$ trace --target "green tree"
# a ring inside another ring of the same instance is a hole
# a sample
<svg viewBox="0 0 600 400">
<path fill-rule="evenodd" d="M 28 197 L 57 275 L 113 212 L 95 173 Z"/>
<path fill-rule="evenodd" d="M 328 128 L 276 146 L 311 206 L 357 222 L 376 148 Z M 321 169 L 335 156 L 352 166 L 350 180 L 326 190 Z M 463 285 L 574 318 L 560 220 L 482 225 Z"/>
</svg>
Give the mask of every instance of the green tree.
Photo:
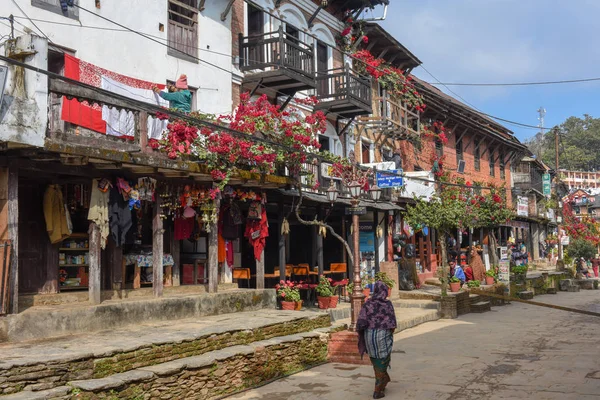
<svg viewBox="0 0 600 400">
<path fill-rule="evenodd" d="M 596 253 L 596 247 L 591 242 L 584 239 L 574 239 L 568 246 L 568 255 L 576 259 L 577 259 L 582 257 L 587 260 L 593 258 Z"/>
</svg>

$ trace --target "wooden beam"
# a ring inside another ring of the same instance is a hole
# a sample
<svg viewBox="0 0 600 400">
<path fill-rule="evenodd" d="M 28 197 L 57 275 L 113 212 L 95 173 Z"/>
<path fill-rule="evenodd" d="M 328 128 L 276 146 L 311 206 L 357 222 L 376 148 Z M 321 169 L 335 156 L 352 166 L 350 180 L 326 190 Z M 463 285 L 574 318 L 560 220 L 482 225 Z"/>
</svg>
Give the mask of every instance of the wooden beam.
<svg viewBox="0 0 600 400">
<path fill-rule="evenodd" d="M 218 275 L 218 221 L 210 227 L 210 231 L 208 235 L 208 247 L 209 245 L 208 254 L 208 293 L 217 293 L 219 280 Z M 214 201 L 214 205 L 218 211 L 219 210 L 220 204 L 220 199 L 218 196 Z"/>
<path fill-rule="evenodd" d="M 18 232 L 19 218 L 18 178 L 19 174 L 17 167 L 11 166 L 8 169 L 8 236 L 12 244 L 12 254 L 10 262 L 9 294 L 10 298 L 10 307 L 9 309 L 12 314 L 17 314 L 19 311 L 18 296 L 19 296 L 18 285 L 19 278 L 18 273 L 19 249 L 19 236 Z"/>
<path fill-rule="evenodd" d="M 264 289 L 265 287 L 265 280 L 264 276 L 265 272 L 265 258 L 264 249 L 263 249 L 258 260 L 256 260 L 256 289 Z"/>
<path fill-rule="evenodd" d="M 467 127 L 460 136 L 456 139 L 456 143 L 457 143 L 462 140 L 462 139 L 467 132 L 468 132 L 469 128 Z M 465 149 L 463 147 L 463 153 Z M 458 126 L 458 125 L 459 124 L 455 125 Z"/>
<path fill-rule="evenodd" d="M 161 198 L 157 190 L 153 209 L 152 228 L 153 234 L 152 238 L 153 270 L 153 293 L 155 297 L 163 297 L 163 245 L 164 235 L 163 222 L 161 216 Z"/>
<path fill-rule="evenodd" d="M 89 229 L 89 287 L 88 291 L 89 295 L 89 302 L 92 304 L 101 304 L 101 240 L 100 229 L 95 222 L 90 222 Z"/>
<path fill-rule="evenodd" d="M 467 150 L 474 141 L 478 136 L 476 133 L 472 135 L 470 139 L 467 143 L 463 148 L 463 152 L 466 152 Z M 476 147 L 479 147 L 479 143 L 478 146 Z"/>
<path fill-rule="evenodd" d="M 324 263 L 323 240 L 323 236 L 319 234 L 317 229 L 316 243 L 317 259 L 318 270 L 319 276 L 323 275 L 324 267 Z M 318 218 L 323 218 L 323 211 L 321 206 L 317 206 L 317 212 Z"/>
<path fill-rule="evenodd" d="M 491 142 L 486 145 L 486 148 L 483 153 L 480 154 L 480 158 L 483 158 L 484 156 L 496 141 L 494 140 L 491 141 Z"/>
<path fill-rule="evenodd" d="M 284 279 L 286 270 L 286 237 L 282 233 L 282 226 L 284 219 L 284 204 L 282 199 L 279 204 L 278 227 L 279 225 L 279 255 L 278 259 L 279 265 L 280 279 Z"/>
<path fill-rule="evenodd" d="M 227 18 L 227 16 L 235 0 L 229 0 L 228 4 L 227 4 L 225 9 L 221 15 L 220 17 L 221 21 L 225 21 Z"/>
</svg>

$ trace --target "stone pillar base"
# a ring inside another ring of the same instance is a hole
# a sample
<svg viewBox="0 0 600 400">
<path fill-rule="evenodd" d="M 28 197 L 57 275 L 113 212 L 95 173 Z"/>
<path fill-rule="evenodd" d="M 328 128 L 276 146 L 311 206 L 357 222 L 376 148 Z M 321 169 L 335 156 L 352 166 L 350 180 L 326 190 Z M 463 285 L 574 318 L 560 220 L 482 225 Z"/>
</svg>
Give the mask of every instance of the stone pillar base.
<svg viewBox="0 0 600 400">
<path fill-rule="evenodd" d="M 328 344 L 328 358 L 329 362 L 364 365 L 372 365 L 368 354 L 364 354 L 362 360 L 358 350 L 358 333 L 349 331 L 343 331 L 332 334 Z"/>
</svg>

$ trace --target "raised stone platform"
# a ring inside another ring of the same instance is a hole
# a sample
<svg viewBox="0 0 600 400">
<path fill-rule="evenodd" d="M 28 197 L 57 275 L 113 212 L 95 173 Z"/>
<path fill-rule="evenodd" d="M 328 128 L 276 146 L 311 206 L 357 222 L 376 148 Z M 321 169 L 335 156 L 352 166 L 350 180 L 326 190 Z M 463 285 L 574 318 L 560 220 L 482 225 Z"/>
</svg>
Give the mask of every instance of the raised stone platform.
<svg viewBox="0 0 600 400">
<path fill-rule="evenodd" d="M 213 361 L 218 360 L 225 354 L 236 356 L 237 349 L 226 352 L 212 353 L 237 346 L 246 346 L 256 342 L 266 345 L 268 340 L 285 337 L 289 338 L 277 343 L 300 342 L 317 336 L 296 336 L 316 329 L 330 326 L 330 317 L 326 312 L 308 311 L 293 311 L 262 310 L 253 312 L 245 312 L 158 323 L 147 323 L 132 327 L 33 342 L 0 344 L 0 393 L 8 394 L 16 392 L 34 392 L 56 388 L 75 381 L 92 379 L 96 382 L 132 371 L 127 377 L 136 376 L 140 369 L 209 354 Z M 302 359 L 313 359 L 300 348 L 297 355 Z M 239 357 L 249 356 L 250 348 L 244 348 Z M 144 381 L 152 380 L 147 370 L 143 370 Z M 310 339 L 310 347 L 319 346 Z M 325 360 L 326 350 L 320 360 Z M 205 357 L 201 363 L 207 362 Z M 249 365 L 243 368 L 253 368 Z M 147 388 L 142 388 L 146 394 Z"/>
<path fill-rule="evenodd" d="M 150 322 L 165 321 L 237 312 L 276 308 L 276 295 L 274 289 L 255 290 L 251 289 L 238 289 L 212 294 L 180 295 L 171 297 L 135 299 L 116 301 L 107 301 L 99 305 L 88 305 L 84 304 L 44 306 L 32 307 L 18 314 L 0 318 L 0 342 L 5 341 L 14 342 L 47 338 L 87 332 L 92 332 Z"/>
</svg>

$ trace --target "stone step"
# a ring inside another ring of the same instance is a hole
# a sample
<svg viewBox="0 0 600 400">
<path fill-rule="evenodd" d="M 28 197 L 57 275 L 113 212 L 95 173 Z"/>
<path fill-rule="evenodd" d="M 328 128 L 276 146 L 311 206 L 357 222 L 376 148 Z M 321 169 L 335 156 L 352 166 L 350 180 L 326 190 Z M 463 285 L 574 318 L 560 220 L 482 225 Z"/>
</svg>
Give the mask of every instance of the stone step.
<svg viewBox="0 0 600 400">
<path fill-rule="evenodd" d="M 592 290 L 594 289 L 594 285 L 595 279 L 580 279 L 575 281 L 579 286 L 581 289 L 586 290 Z"/>
<path fill-rule="evenodd" d="M 577 285 L 571 285 L 573 286 L 568 286 L 566 290 L 568 292 L 578 292 L 580 291 L 580 287 Z"/>
<path fill-rule="evenodd" d="M 61 386 L 53 388 L 39 391 L 25 391 L 3 396 L 0 396 L 1 400 L 43 400 L 66 399 L 70 398 L 70 392 L 72 391 L 72 387 L 66 386 Z"/>
<path fill-rule="evenodd" d="M 534 295 L 534 292 L 532 291 L 522 291 L 518 292 L 518 297 L 521 299 L 525 300 L 529 300 L 533 299 Z"/>
<path fill-rule="evenodd" d="M 469 301 L 471 305 L 478 302 L 482 301 L 482 297 L 480 295 L 476 294 L 469 294 Z"/>
<path fill-rule="evenodd" d="M 214 399 L 260 385 L 265 382 L 324 363 L 327 358 L 327 344 L 322 335 L 313 331 L 253 342 L 245 345 L 233 346 L 199 355 L 147 366 L 101 378 L 77 380 L 68 382 L 67 394 L 62 387 L 60 393 L 51 397 L 35 397 L 36 399 L 53 398 L 75 399 L 98 398 L 163 398 Z M 6 396 L 8 400 L 29 399 L 34 397 L 21 397 L 26 393 L 22 392 L 15 395 Z M 49 394 L 40 392 L 36 396 Z"/>
<path fill-rule="evenodd" d="M 470 311 L 474 313 L 481 313 L 486 312 L 491 310 L 491 305 L 489 301 L 478 301 L 480 302 L 472 303 L 470 305 Z"/>
<path fill-rule="evenodd" d="M 244 345 L 263 340 L 311 331 L 331 325 L 329 313 L 322 311 L 295 311 L 261 310 L 193 319 L 143 324 L 139 326 L 50 340 L 0 345 L 1 360 L 0 365 L 0 394 L 8 394 L 23 390 L 47 389 L 64 385 L 70 381 L 95 378 L 102 378 L 152 365 L 199 355 L 237 345 Z"/>
<path fill-rule="evenodd" d="M 121 301 L 109 301 L 96 305 L 83 305 L 79 304 L 33 307 L 17 314 L 9 315 L 0 319 L 0 341 L 17 342 L 81 334 L 138 325 L 147 323 L 199 317 L 265 309 L 275 309 L 277 305 L 275 289 L 249 290 L 232 290 L 219 293 L 143 299 L 125 299 Z"/>
<path fill-rule="evenodd" d="M 440 310 L 440 304 L 438 301 L 428 300 L 417 300 L 401 299 L 399 300 L 394 300 L 393 303 L 395 308 L 412 308 L 429 309 Z"/>
<path fill-rule="evenodd" d="M 551 287 L 550 287 L 546 289 L 546 294 L 557 294 L 557 288 Z"/>
<path fill-rule="evenodd" d="M 563 279 L 559 281 L 559 289 L 562 291 L 568 291 L 568 288 L 576 285 L 573 279 Z"/>
</svg>

